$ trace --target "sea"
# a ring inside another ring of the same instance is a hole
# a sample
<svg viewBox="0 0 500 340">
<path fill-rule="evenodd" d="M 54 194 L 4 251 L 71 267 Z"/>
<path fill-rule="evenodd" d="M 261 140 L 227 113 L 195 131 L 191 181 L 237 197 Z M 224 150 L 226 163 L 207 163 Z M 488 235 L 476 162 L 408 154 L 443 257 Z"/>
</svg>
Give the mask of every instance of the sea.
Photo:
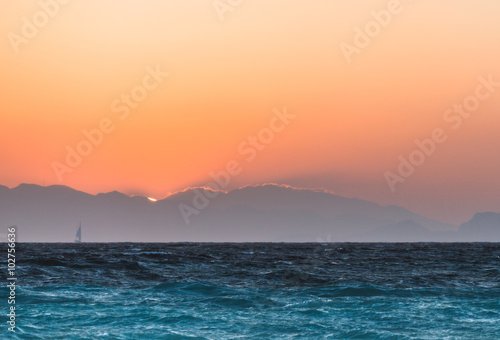
<svg viewBox="0 0 500 340">
<path fill-rule="evenodd" d="M 2 290 L 0 305 L 2 320 L 0 339 L 284 339 L 500 339 L 500 243 L 174 243 L 170 244 L 132 243 L 83 243 L 79 244 L 45 243 L 18 243 L 16 247 L 15 332 L 9 329 L 8 302 L 7 247 L 5 243 L 0 246 Z"/>
</svg>

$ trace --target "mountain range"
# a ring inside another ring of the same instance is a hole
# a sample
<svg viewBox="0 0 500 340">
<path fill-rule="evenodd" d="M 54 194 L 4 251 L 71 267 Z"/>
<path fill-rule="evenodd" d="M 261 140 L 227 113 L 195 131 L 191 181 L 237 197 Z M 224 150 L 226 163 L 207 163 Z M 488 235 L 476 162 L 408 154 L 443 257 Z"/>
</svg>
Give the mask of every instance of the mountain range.
<svg viewBox="0 0 500 340">
<path fill-rule="evenodd" d="M 93 195 L 60 185 L 46 187 L 32 184 L 21 184 L 13 189 L 0 185 L 0 225 L 3 229 L 15 224 L 18 228 L 18 240 L 22 242 L 73 242 L 78 223 L 82 222 L 82 238 L 84 242 L 315 242 L 334 242 L 413 242 L 500 241 L 500 214 L 492 212 L 478 213 L 469 221 L 459 226 L 444 223 L 421 216 L 399 206 L 384 206 L 364 200 L 344 197 L 320 190 L 301 189 L 273 184 L 245 187 L 227 192 L 217 192 L 210 189 L 192 188 L 156 201 L 140 196 L 128 196 L 117 191 Z"/>
</svg>

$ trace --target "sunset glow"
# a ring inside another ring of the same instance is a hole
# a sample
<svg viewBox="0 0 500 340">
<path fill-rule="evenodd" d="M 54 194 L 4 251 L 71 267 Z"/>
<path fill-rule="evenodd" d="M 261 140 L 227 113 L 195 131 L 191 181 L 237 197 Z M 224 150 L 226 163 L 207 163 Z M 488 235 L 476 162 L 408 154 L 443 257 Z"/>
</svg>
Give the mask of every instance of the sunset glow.
<svg viewBox="0 0 500 340">
<path fill-rule="evenodd" d="M 1 78 L 0 183 L 12 187 L 21 183 L 60 184 L 94 194 L 116 190 L 127 194 L 160 197 L 190 187 L 203 186 L 212 181 L 210 173 L 223 170 L 232 159 L 242 168 L 226 189 L 271 182 L 305 188 L 322 188 L 345 196 L 362 198 L 384 204 L 397 204 L 430 217 L 456 223 L 464 221 L 480 210 L 498 211 L 500 199 L 500 129 L 500 86 L 494 84 L 492 93 L 473 112 L 442 115 L 474 94 L 482 76 L 500 83 L 499 2 L 495 0 L 473 1 L 401 1 L 386 25 L 346 60 L 342 42 L 355 46 L 357 27 L 363 32 L 376 17 L 372 13 L 391 8 L 390 1 L 357 2 L 320 0 L 313 4 L 307 1 L 246 1 L 221 17 L 210 1 L 198 3 L 183 1 L 124 1 L 119 3 L 90 0 L 64 3 L 33 37 L 19 43 L 10 32 L 22 37 L 25 16 L 30 21 L 41 8 L 38 1 L 4 2 L 0 5 L 0 27 L 5 37 L 0 44 Z M 388 170 L 397 174 L 400 156 L 407 159 L 416 148 L 415 140 L 427 140 L 438 127 L 449 137 L 392 193 L 383 174 Z M 276 120 L 271 142 L 254 146 L 247 140 L 269 126 L 276 110 L 285 108 L 296 117 L 283 129 Z M 454 128 L 460 118 L 460 128 Z"/>
</svg>

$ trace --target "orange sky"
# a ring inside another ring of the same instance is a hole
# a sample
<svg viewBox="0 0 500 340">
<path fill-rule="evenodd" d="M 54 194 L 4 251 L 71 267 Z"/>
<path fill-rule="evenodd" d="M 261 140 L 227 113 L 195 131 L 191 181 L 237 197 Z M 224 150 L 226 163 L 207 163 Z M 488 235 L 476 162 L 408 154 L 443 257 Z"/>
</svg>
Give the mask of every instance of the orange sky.
<svg viewBox="0 0 500 340">
<path fill-rule="evenodd" d="M 340 43 L 354 44 L 356 27 L 363 28 L 375 19 L 371 13 L 389 9 L 391 1 L 276 0 L 272 2 L 261 0 L 243 1 L 220 16 L 210 1 L 120 1 L 74 0 L 62 5 L 55 0 L 29 1 L 25 0 L 0 3 L 0 30 L 4 36 L 0 43 L 0 118 L 0 184 L 12 187 L 20 183 L 61 184 L 92 193 L 115 190 L 161 198 L 173 191 L 209 182 L 209 172 L 222 170 L 231 159 L 241 163 L 242 173 L 232 178 L 230 188 L 273 181 L 300 187 L 324 188 L 346 196 L 353 196 L 385 204 L 396 204 L 440 220 L 460 223 L 479 211 L 500 211 L 500 87 L 457 129 L 442 119 L 445 111 L 474 93 L 481 77 L 500 80 L 499 1 L 401 1 L 387 23 L 348 64 Z M 407 157 L 415 148 L 414 140 L 429 138 L 435 128 L 442 128 L 449 138 L 392 193 L 383 174 L 397 171 L 400 155 Z M 114 126 L 71 173 L 64 173 L 61 182 L 53 168 L 54 161 L 64 164 L 68 147 L 74 148 L 86 138 L 81 131 L 96 129 L 105 118 Z M 268 127 L 276 109 L 284 109 L 296 116 L 250 163 L 237 149 L 249 137 Z M 150 76 L 148 85 L 155 86 L 124 120 L 110 106 L 144 82 L 148 67 L 170 73 L 158 85 Z M 23 26 L 40 23 L 35 34 Z M 40 14 L 42 3 L 52 16 Z M 27 30 L 33 37 L 22 37 Z"/>
</svg>

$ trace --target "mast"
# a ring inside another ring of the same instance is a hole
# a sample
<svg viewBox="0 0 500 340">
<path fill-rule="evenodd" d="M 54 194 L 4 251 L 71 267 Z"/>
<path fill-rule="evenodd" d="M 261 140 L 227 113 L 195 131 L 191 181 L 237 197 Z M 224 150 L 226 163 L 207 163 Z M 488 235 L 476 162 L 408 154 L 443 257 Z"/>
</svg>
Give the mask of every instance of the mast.
<svg viewBox="0 0 500 340">
<path fill-rule="evenodd" d="M 79 226 L 78 231 L 77 231 L 75 239 L 75 243 L 81 243 L 81 223 L 80 221 Z"/>
</svg>

